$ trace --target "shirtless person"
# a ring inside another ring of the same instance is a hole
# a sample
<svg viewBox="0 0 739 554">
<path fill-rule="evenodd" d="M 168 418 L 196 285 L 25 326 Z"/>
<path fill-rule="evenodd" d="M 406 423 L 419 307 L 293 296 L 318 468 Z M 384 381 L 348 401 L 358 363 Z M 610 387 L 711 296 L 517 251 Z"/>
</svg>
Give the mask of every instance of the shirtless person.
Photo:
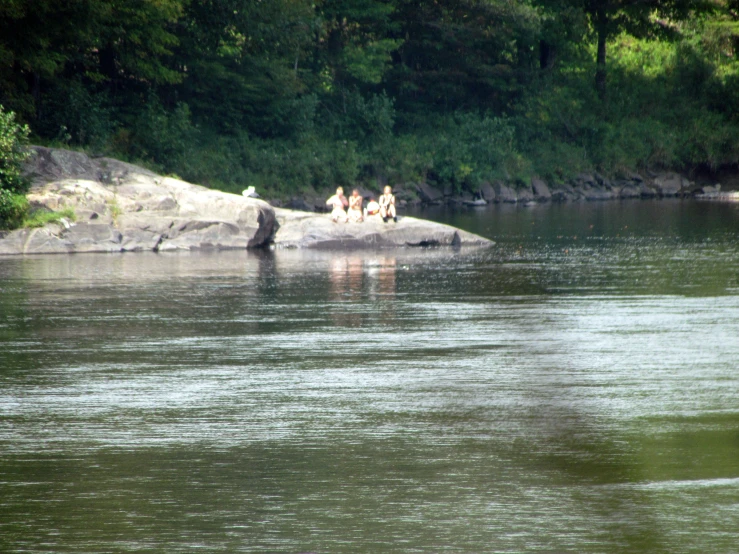
<svg viewBox="0 0 739 554">
<path fill-rule="evenodd" d="M 363 222 L 363 210 L 362 212 L 363 197 L 359 193 L 358 189 L 354 189 L 351 196 L 349 197 L 349 201 L 348 220 L 352 222 Z"/>
<path fill-rule="evenodd" d="M 387 222 L 388 218 L 392 217 L 394 222 L 397 222 L 397 218 L 395 204 L 395 197 L 392 193 L 392 190 L 390 186 L 385 186 L 383 195 L 380 196 L 379 200 L 380 210 L 380 214 L 384 222 Z"/>
<path fill-rule="evenodd" d="M 347 223 L 347 214 L 345 210 L 349 203 L 344 195 L 343 188 L 339 186 L 336 190 L 336 194 L 330 197 L 326 202 L 326 204 L 332 206 L 331 219 L 335 222 L 339 222 Z"/>
</svg>

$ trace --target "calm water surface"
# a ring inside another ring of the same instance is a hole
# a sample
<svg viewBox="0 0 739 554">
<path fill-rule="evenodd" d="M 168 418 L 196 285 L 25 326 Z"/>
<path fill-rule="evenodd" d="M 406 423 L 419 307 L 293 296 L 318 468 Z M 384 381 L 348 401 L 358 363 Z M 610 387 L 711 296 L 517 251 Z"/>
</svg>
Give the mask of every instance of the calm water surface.
<svg viewBox="0 0 739 554">
<path fill-rule="evenodd" d="M 468 252 L 441 250 L 346 253 L 295 252 L 90 255 L 0 258 L 0 552 L 446 552 L 727 553 L 739 550 L 739 207 L 695 202 L 638 202 L 500 208 L 426 214 L 497 240 L 495 248 Z"/>
</svg>

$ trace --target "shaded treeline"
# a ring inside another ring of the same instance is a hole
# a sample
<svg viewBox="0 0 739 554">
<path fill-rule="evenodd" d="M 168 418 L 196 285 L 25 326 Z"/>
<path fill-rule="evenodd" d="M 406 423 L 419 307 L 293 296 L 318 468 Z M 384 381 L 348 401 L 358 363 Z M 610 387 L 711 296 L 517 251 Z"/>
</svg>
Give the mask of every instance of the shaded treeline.
<svg viewBox="0 0 739 554">
<path fill-rule="evenodd" d="M 645 168 L 697 169 L 736 165 L 739 161 L 739 4 L 738 0 L 220 0 L 4 0 L 0 4 L 0 103 L 30 125 L 37 141 L 73 146 L 144 163 L 158 170 L 231 191 L 254 185 L 273 194 L 358 182 L 426 180 L 441 186 L 473 190 L 483 181 L 499 178 L 517 182 L 538 175 L 557 182 L 584 170 L 611 174 Z"/>
</svg>

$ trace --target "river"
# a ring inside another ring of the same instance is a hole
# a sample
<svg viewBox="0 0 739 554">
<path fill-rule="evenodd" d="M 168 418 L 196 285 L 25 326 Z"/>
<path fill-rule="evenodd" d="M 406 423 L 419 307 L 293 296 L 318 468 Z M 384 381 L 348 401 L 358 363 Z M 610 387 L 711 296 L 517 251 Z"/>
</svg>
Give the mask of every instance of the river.
<svg viewBox="0 0 739 554">
<path fill-rule="evenodd" d="M 656 200 L 423 212 L 429 216 L 497 240 L 492 249 L 455 252 L 441 249 L 343 253 L 290 251 L 48 256 L 0 259 L 0 552 L 438 552 L 737 553 L 739 537 L 739 205 Z"/>
</svg>

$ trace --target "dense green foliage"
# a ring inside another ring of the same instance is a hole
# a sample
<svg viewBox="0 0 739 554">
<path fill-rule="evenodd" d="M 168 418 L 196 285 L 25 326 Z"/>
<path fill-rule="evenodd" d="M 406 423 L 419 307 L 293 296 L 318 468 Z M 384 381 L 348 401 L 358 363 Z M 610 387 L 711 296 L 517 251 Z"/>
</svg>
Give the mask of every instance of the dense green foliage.
<svg viewBox="0 0 739 554">
<path fill-rule="evenodd" d="M 363 181 L 370 184 L 424 179 L 453 189 L 473 189 L 486 180 L 501 178 L 515 182 L 539 175 L 557 182 L 587 169 L 612 174 L 642 168 L 714 168 L 739 164 L 739 2 L 733 0 L 271 0 L 7 0 L 0 5 L 0 100 L 30 124 L 36 140 L 59 145 L 72 145 L 150 165 L 154 169 L 227 190 L 239 190 L 250 184 L 273 195 Z"/>
<path fill-rule="evenodd" d="M 27 126 L 18 124 L 15 120 L 15 113 L 6 111 L 0 104 L 0 229 L 12 228 L 18 226 L 27 212 L 28 203 L 24 195 L 28 187 L 27 182 L 22 178 L 21 171 L 22 162 L 28 157 L 28 151 L 24 149 L 30 131 Z"/>
</svg>

